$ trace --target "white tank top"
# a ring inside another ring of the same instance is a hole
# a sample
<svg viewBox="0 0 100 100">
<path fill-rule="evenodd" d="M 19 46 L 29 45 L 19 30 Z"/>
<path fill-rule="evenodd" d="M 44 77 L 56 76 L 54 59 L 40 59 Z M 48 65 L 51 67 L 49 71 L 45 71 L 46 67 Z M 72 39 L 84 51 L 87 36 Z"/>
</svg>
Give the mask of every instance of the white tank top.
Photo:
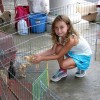
<svg viewBox="0 0 100 100">
<path fill-rule="evenodd" d="M 79 43 L 77 45 L 72 47 L 70 51 L 75 54 L 82 55 L 91 55 L 92 53 L 92 51 L 90 47 L 88 42 L 82 37 L 80 35 L 79 39 Z"/>
</svg>

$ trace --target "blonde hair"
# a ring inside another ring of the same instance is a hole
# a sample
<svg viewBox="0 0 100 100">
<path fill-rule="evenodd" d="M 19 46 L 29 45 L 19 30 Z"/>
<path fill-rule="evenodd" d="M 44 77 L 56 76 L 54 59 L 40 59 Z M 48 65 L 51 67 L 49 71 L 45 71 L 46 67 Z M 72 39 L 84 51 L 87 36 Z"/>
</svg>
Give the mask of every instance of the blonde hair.
<svg viewBox="0 0 100 100">
<path fill-rule="evenodd" d="M 55 43 L 59 42 L 59 36 L 56 35 L 55 30 L 55 25 L 58 21 L 62 21 L 66 23 L 66 26 L 67 24 L 69 28 L 67 32 L 68 33 L 66 37 L 66 40 L 71 34 L 75 34 L 76 36 L 80 36 L 79 35 L 73 27 L 73 26 L 70 19 L 68 19 L 70 18 L 64 15 L 58 15 L 55 19 L 52 24 L 52 29 L 51 27 L 52 33 L 51 34 L 53 42 Z"/>
</svg>

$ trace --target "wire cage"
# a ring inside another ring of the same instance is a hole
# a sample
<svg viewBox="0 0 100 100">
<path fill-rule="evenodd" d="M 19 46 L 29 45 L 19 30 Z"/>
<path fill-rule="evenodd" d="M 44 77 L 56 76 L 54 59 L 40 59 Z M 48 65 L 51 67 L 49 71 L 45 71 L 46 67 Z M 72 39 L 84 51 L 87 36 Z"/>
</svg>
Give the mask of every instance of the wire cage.
<svg viewBox="0 0 100 100">
<path fill-rule="evenodd" d="M 18 31 L 15 27 L 16 22 L 18 23 L 19 20 L 15 20 L 11 19 L 9 24 L 5 22 L 3 24 L 2 23 L 0 29 L 3 31 L 0 31 L 0 72 L 0 96 L 2 100 L 60 100 L 58 96 L 53 92 L 49 89 L 49 82 L 48 67 L 48 63 L 44 62 L 38 65 L 31 64 L 24 68 L 20 69 L 20 66 L 28 63 L 24 58 L 24 56 L 32 55 L 33 54 L 46 50 L 52 46 L 51 37 L 49 34 L 34 34 L 29 31 L 31 27 L 35 27 L 33 26 L 28 26 L 28 34 L 23 36 L 18 34 L 18 33 L 23 30 Z M 9 70 L 10 63 L 12 60 L 14 64 L 14 68 L 16 72 L 16 73 L 15 77 L 12 73 L 9 72 L 8 68 Z M 13 78 L 14 79 L 9 79 L 8 75 L 9 73 L 12 74 Z M 24 19 L 28 19 L 28 15 L 26 16 L 24 16 Z M 13 10 L 8 6 L 7 7 L 11 10 L 9 11 Z M 12 13 L 14 14 L 15 12 L 13 11 Z M 11 5 L 13 4 L 10 1 Z M 12 9 L 15 10 L 15 8 Z M 9 27 L 9 28 L 6 27 L 10 26 Z M 23 16 L 21 17 L 23 18 Z"/>
<path fill-rule="evenodd" d="M 49 89 L 49 83 L 48 66 L 48 62 L 43 62 L 38 65 L 31 64 L 24 68 L 20 72 L 20 65 L 25 64 L 27 64 L 27 62 L 24 58 L 24 56 L 26 56 L 38 53 L 43 51 L 46 50 L 52 46 L 51 37 L 49 33 L 48 34 L 45 32 L 42 34 L 36 34 L 30 33 L 30 28 L 35 26 L 28 26 L 28 34 L 23 36 L 18 34 L 21 30 L 19 31 L 15 29 L 15 23 L 19 21 L 13 20 L 12 21 L 11 19 L 10 24 L 5 24 L 1 25 L 0 29 L 4 28 L 4 31 L 6 32 L 1 31 L 1 33 L 7 34 L 4 36 L 0 36 L 0 45 L 0 84 L 0 95 L 2 100 L 61 100 L 56 94 Z M 93 33 L 96 33 L 98 29 L 96 23 L 91 23 L 91 27 L 88 25 L 90 25 L 88 21 L 84 24 L 85 23 L 80 21 L 82 20 L 77 19 L 77 22 L 73 23 L 76 29 L 80 32 L 83 37 L 85 37 L 90 44 L 90 45 L 94 47 L 96 34 Z M 70 17 L 74 16 L 70 10 L 69 11 L 66 9 L 72 7 L 72 9 L 76 8 L 77 4 L 70 4 L 60 7 L 56 8 L 51 10 L 47 17 L 48 21 L 46 23 L 48 28 L 48 24 L 50 26 L 53 20 L 56 16 L 60 14 L 64 14 L 69 13 Z M 14 76 L 14 79 L 9 79 L 8 76 L 9 71 L 8 73 L 9 64 L 12 59 L 14 63 L 14 67 L 16 71 L 16 76 Z M 10 30 L 7 30 L 6 26 L 10 26 Z M 29 18 L 29 16 L 24 16 L 24 20 L 25 19 Z M 4 48 L 3 49 L 4 43 L 6 48 Z M 71 19 L 73 20 L 76 18 L 74 17 Z M 6 62 L 5 63 L 5 58 L 7 58 Z M 15 52 L 10 52 L 13 50 Z M 3 44 L 2 41 L 5 41 Z M 12 12 L 15 13 L 15 12 L 16 11 Z M 12 43 L 12 45 L 9 44 Z M 2 44 L 2 48 L 1 46 Z"/>
<path fill-rule="evenodd" d="M 9 52 L 11 54 L 9 54 L 10 56 L 3 54 L 4 58 L 0 59 L 1 67 L 1 91 L 1 98 L 4 100 L 54 100 L 59 100 L 59 99 L 56 94 L 53 93 L 49 88 L 49 79 L 48 68 L 48 64 L 47 62 L 43 62 L 38 65 L 31 64 L 24 68 L 20 69 L 22 64 L 26 64 L 28 63 L 24 58 L 24 56 L 30 55 L 34 53 L 39 52 L 44 48 L 45 50 L 49 48 L 52 44 L 52 42 L 50 40 L 50 36 L 46 35 L 48 34 L 43 34 L 40 36 L 35 37 L 31 35 L 26 36 L 22 36 L 22 37 L 15 34 L 9 34 L 13 36 L 14 45 L 11 47 L 7 48 L 8 50 L 14 47 L 18 48 L 15 54 L 15 58 L 13 58 L 14 66 L 14 67 L 16 71 L 16 76 L 14 76 L 14 79 L 9 79 L 8 77 L 8 73 L 10 73 L 8 69 L 9 69 L 9 63 L 13 55 L 13 54 Z M 6 63 L 2 62 L 5 58 L 6 56 L 9 60 Z M 4 44 L 9 45 L 11 39 L 7 39 L 9 40 Z M 49 44 L 45 43 L 45 37 L 47 37 L 46 39 L 48 43 Z M 42 48 L 39 46 L 42 45 Z M 6 35 L 6 37 L 8 36 L 10 35 Z M 5 50 L 3 49 L 4 51 L 8 51 L 6 50 Z M 0 39 L 2 40 L 1 37 Z M 43 39 L 44 37 L 44 41 Z M 3 43 L 2 45 L 4 45 Z M 19 37 L 16 37 L 17 36 Z M 3 48 L 0 48 L 1 49 Z"/>
<path fill-rule="evenodd" d="M 52 96 L 52 95 L 48 97 L 47 95 L 46 97 L 46 93 L 47 91 L 49 95 L 50 95 L 48 87 L 49 83 L 48 85 L 48 72 L 46 68 L 43 72 L 42 70 L 38 72 L 35 71 L 33 72 L 28 71 L 30 72 L 27 71 L 27 74 L 25 78 L 23 78 L 19 77 L 21 78 L 15 77 L 14 81 L 13 79 L 11 80 L 7 79 L 7 77 L 3 75 L 4 73 L 1 75 L 3 80 L 2 81 L 2 85 L 1 83 L 2 89 L 2 93 L 3 91 L 1 98 L 4 100 L 45 100 L 41 98 L 46 98 L 46 100 L 48 100 L 48 98 L 52 98 L 49 100 L 53 100 Z M 56 100 L 57 98 L 55 97 L 56 99 L 53 99 Z"/>
</svg>

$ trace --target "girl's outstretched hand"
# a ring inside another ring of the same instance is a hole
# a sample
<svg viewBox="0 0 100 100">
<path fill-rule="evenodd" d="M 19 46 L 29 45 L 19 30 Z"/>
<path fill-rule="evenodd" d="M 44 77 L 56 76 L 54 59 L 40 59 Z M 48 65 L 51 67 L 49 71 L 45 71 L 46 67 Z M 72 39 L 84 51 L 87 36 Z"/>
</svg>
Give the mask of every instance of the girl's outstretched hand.
<svg viewBox="0 0 100 100">
<path fill-rule="evenodd" d="M 39 55 L 34 55 L 35 59 L 34 58 L 32 62 L 36 64 L 41 62 L 43 59 L 43 57 Z"/>
</svg>

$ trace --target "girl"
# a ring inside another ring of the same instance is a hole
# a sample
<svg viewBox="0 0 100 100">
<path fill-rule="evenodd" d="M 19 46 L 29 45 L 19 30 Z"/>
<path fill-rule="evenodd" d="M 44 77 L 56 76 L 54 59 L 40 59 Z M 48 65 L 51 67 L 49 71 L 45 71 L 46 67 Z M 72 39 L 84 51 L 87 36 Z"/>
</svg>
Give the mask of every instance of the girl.
<svg viewBox="0 0 100 100">
<path fill-rule="evenodd" d="M 70 20 L 67 16 L 62 15 L 58 15 L 55 19 L 53 23 L 52 24 L 52 34 L 51 32 L 52 39 L 54 44 L 52 48 L 46 51 L 39 54 L 34 55 L 36 59 L 34 59 L 33 63 L 38 63 L 42 61 L 49 60 L 57 60 L 59 64 L 60 68 L 59 69 L 54 75 L 51 79 L 52 81 L 56 82 L 60 80 L 62 78 L 67 76 L 67 70 L 70 69 L 77 67 L 78 69 L 78 70 L 75 75 L 77 77 L 81 77 L 85 76 L 85 70 L 87 70 L 89 66 L 92 52 L 90 47 L 88 43 L 83 37 L 79 36 L 79 35 L 74 29 Z"/>
</svg>

